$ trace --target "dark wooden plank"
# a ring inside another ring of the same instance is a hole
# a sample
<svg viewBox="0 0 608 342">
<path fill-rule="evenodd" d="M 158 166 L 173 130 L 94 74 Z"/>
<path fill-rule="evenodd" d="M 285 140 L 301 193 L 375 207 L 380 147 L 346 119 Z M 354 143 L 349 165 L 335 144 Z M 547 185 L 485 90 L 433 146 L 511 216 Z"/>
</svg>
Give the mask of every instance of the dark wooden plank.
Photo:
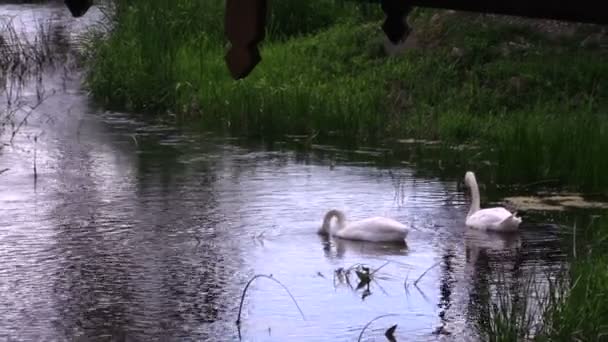
<svg viewBox="0 0 608 342">
<path fill-rule="evenodd" d="M 238 79 L 246 77 L 255 67 L 260 62 L 261 58 L 257 44 L 265 38 L 265 30 L 267 10 L 267 0 L 226 0 L 225 25 L 225 33 L 231 44 L 230 48 L 225 57 L 226 62 L 233 78 Z"/>
<path fill-rule="evenodd" d="M 67 6 L 73 17 L 80 17 L 84 15 L 92 5 L 93 0 L 64 0 L 65 5 Z"/>
<path fill-rule="evenodd" d="M 589 23 L 604 24 L 608 24 L 608 13 L 606 1 L 588 0 L 502 0 L 485 0 L 405 0 L 413 6 L 437 8 L 499 14 L 512 15 L 525 17 L 550 19 Z"/>
<path fill-rule="evenodd" d="M 401 0 L 381 0 L 381 6 L 386 15 L 386 18 L 382 26 L 382 28 L 386 35 L 392 43 L 396 44 L 405 38 L 410 31 L 410 29 L 406 22 L 406 18 L 412 8 L 407 1 Z"/>
</svg>

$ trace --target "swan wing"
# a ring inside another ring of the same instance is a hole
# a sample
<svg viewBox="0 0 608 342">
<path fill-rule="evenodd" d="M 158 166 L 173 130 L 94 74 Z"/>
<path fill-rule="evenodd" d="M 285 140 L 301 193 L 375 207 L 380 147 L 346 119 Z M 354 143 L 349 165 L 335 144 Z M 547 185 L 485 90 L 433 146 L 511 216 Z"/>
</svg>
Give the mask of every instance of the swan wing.
<svg viewBox="0 0 608 342">
<path fill-rule="evenodd" d="M 347 223 L 345 227 L 336 232 L 336 236 L 346 239 L 378 242 L 399 241 L 403 241 L 406 237 L 408 232 L 407 227 L 403 224 L 394 220 L 382 217 L 374 217 L 372 218 Z"/>
<path fill-rule="evenodd" d="M 476 212 L 466 219 L 466 225 L 472 228 L 487 230 L 507 230 L 519 224 L 520 219 L 516 217 L 509 211 L 502 207 L 492 208 L 482 209 Z"/>
</svg>

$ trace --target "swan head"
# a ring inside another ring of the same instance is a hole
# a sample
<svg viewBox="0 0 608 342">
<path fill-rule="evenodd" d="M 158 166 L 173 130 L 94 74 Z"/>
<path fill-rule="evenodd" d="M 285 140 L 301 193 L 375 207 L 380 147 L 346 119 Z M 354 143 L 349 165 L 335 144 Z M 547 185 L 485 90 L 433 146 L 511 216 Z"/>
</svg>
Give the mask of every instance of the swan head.
<svg viewBox="0 0 608 342">
<path fill-rule="evenodd" d="M 475 175 L 472 171 L 467 171 L 465 174 L 464 180 L 464 184 L 468 187 L 470 187 L 474 184 L 476 184 L 476 180 Z"/>
</svg>

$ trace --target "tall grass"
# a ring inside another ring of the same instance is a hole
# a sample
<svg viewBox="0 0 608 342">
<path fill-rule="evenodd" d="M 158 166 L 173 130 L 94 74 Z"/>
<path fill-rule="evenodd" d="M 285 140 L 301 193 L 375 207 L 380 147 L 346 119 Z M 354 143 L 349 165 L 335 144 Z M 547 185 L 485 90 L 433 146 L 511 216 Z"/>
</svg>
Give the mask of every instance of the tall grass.
<svg viewBox="0 0 608 342">
<path fill-rule="evenodd" d="M 380 143 L 389 138 L 411 137 L 443 140 L 450 143 L 481 142 L 496 152 L 499 180 L 506 182 L 558 178 L 569 184 L 589 190 L 608 191 L 608 177 L 603 176 L 608 170 L 608 133 L 607 129 L 608 89 L 601 84 L 608 76 L 607 51 L 601 48 L 580 48 L 580 37 L 552 41 L 530 29 L 501 22 L 434 11 L 418 11 L 411 16 L 419 41 L 419 47 L 396 57 L 387 56 L 382 46 L 384 37 L 380 28 L 382 15 L 378 7 L 334 0 L 271 2 L 267 38 L 262 47 L 262 62 L 246 80 L 231 80 L 224 63 L 223 1 L 152 0 L 131 2 L 116 0 L 113 29 L 109 37 L 95 42 L 88 83 L 96 98 L 110 106 L 156 113 L 172 112 L 208 128 L 255 136 L 272 137 L 287 133 L 302 134 L 319 133 L 319 138 L 335 135 L 365 143 Z"/>
<path fill-rule="evenodd" d="M 512 285 L 508 279 L 500 278 L 495 294 L 485 293 L 491 299 L 488 304 L 488 314 L 479 321 L 482 333 L 487 341 L 515 341 L 524 340 L 547 341 L 602 341 L 608 337 L 608 257 L 605 252 L 608 239 L 608 218 L 605 217 L 592 223 L 585 232 L 587 242 L 576 247 L 578 256 L 560 276 L 549 275 L 539 283 L 530 278 L 523 280 L 523 284 Z"/>
<path fill-rule="evenodd" d="M 62 57 L 54 52 L 50 28 L 47 24 L 39 24 L 34 34 L 28 34 L 24 32 L 18 32 L 14 25 L 13 18 L 0 18 L 0 148 L 3 143 L 2 139 L 8 137 L 11 142 L 15 136 L 42 102 L 51 95 L 45 91 L 42 80 L 43 74 L 47 69 L 52 68 L 58 63 L 62 62 Z M 25 86 L 30 85 L 29 91 L 35 91 L 35 98 L 31 99 L 26 95 Z M 10 134 L 2 135 L 8 131 Z"/>
</svg>

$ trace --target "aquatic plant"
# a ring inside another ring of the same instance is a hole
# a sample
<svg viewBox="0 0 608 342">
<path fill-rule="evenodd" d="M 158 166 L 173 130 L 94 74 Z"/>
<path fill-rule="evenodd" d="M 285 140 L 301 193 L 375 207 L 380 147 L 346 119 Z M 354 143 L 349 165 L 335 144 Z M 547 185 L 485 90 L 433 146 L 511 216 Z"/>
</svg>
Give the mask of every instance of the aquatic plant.
<svg viewBox="0 0 608 342">
<path fill-rule="evenodd" d="M 497 280 L 494 295 L 488 291 L 484 296 L 488 302 L 488 316 L 482 314 L 478 323 L 486 341 L 511 341 L 523 339 L 541 341 L 562 341 L 571 340 L 600 341 L 608 336 L 608 323 L 606 319 L 608 312 L 608 259 L 605 252 L 608 239 L 607 231 L 608 219 L 604 217 L 591 223 L 580 236 L 572 241 L 582 240 L 587 241 L 573 246 L 573 257 L 576 256 L 570 266 L 560 272 L 558 276 L 548 275 L 542 283 L 535 283 L 531 277 L 524 280 L 517 294 L 512 293 L 509 281 L 502 276 Z"/>
<path fill-rule="evenodd" d="M 23 32 L 18 32 L 12 18 L 0 18 L 0 96 L 4 99 L 0 105 L 0 135 L 8 129 L 10 133 L 9 138 L 11 142 L 35 111 L 48 97 L 53 96 L 52 92 L 47 92 L 43 85 L 42 79 L 44 72 L 47 68 L 54 67 L 59 57 L 54 53 L 51 42 L 49 24 L 42 23 L 37 26 L 35 32 L 30 35 Z M 33 83 L 36 95 L 35 100 L 24 96 L 23 92 L 25 85 Z"/>
</svg>

